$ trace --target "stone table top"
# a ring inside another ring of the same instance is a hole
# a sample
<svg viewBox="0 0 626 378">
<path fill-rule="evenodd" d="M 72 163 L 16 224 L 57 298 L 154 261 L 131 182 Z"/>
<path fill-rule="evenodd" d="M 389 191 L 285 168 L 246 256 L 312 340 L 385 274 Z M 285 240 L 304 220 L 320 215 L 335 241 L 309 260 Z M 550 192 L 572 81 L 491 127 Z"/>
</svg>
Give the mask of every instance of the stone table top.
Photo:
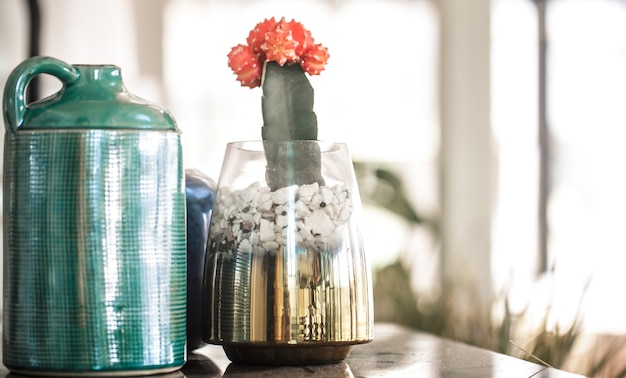
<svg viewBox="0 0 626 378">
<path fill-rule="evenodd" d="M 155 376 L 156 378 L 231 377 L 394 377 L 444 377 L 494 377 L 573 378 L 582 376 L 547 367 L 505 355 L 471 346 L 393 324 L 381 323 L 375 326 L 374 342 L 354 346 L 348 359 L 340 363 L 316 366 L 282 367 L 241 366 L 230 363 L 220 346 L 213 345 L 204 346 L 188 356 L 188 361 L 182 369 L 173 373 Z M 24 376 L 10 373 L 4 366 L 0 366 L 0 378 L 16 378 Z"/>
</svg>

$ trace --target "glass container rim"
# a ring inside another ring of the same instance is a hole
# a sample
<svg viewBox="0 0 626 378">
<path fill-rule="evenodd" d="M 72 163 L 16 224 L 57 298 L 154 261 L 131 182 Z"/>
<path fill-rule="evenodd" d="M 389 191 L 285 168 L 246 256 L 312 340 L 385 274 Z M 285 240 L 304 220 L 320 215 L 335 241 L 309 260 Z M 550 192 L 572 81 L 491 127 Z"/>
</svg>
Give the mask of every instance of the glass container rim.
<svg viewBox="0 0 626 378">
<path fill-rule="evenodd" d="M 226 145 L 227 150 L 233 149 L 242 151 L 257 152 L 261 152 L 264 150 L 263 143 L 283 144 L 292 143 L 294 142 L 304 144 L 315 144 L 319 145 L 322 153 L 326 153 L 335 152 L 341 150 L 348 150 L 347 144 L 343 142 L 339 142 L 322 140 L 292 140 L 274 141 L 260 140 L 245 140 L 228 142 Z"/>
</svg>

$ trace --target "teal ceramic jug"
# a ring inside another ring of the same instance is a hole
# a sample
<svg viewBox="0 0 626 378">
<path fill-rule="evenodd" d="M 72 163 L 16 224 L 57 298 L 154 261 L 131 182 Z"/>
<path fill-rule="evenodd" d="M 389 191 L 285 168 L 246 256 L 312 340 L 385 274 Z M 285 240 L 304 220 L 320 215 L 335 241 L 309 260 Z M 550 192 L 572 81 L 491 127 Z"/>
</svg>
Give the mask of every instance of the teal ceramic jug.
<svg viewBox="0 0 626 378">
<path fill-rule="evenodd" d="M 13 372 L 55 376 L 136 375 L 175 371 L 185 363 L 186 290 L 185 190 L 180 135 L 174 120 L 168 112 L 129 93 L 125 88 L 119 67 L 111 65 L 71 65 L 50 57 L 34 57 L 16 67 L 7 80 L 3 101 L 5 131 L 3 184 L 4 250 L 3 363 Z M 25 91 L 32 78 L 41 74 L 51 75 L 61 81 L 61 89 L 49 97 L 31 104 L 25 104 Z"/>
</svg>

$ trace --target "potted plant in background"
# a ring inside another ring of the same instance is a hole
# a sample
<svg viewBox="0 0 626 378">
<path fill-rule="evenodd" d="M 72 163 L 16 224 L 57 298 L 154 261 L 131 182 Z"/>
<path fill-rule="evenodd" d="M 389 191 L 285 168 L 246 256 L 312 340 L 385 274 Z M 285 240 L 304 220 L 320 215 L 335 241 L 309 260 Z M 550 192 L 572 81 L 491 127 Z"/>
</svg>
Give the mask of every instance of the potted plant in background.
<svg viewBox="0 0 626 378">
<path fill-rule="evenodd" d="M 320 74 L 330 56 L 326 47 L 315 43 L 311 33 L 298 22 L 271 18 L 256 25 L 247 38 L 247 44 L 236 45 L 228 55 L 228 61 L 242 87 L 262 87 L 262 140 L 228 143 L 218 184 L 207 246 L 204 293 L 203 337 L 208 342 L 222 345 L 229 359 L 237 363 L 286 365 L 317 364 L 341 361 L 348 356 L 353 345 L 371 341 L 373 336 L 373 308 L 370 270 L 365 258 L 359 224 L 361 204 L 351 159 L 346 144 L 317 141 L 317 120 L 313 108 L 313 89 L 306 75 Z"/>
</svg>

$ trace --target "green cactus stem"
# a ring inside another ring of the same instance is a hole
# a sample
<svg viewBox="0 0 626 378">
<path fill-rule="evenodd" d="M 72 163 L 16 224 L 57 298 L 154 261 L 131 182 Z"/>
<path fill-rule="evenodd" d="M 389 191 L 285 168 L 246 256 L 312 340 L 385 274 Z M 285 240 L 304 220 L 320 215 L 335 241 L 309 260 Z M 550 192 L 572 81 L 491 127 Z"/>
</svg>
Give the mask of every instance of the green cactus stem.
<svg viewBox="0 0 626 378">
<path fill-rule="evenodd" d="M 316 182 L 321 186 L 325 184 L 321 174 L 321 155 L 318 145 L 306 141 L 317 141 L 317 118 L 313 110 L 314 96 L 314 91 L 305 73 L 298 64 L 288 64 L 281 66 L 275 62 L 266 62 L 262 82 L 263 95 L 262 100 L 262 109 L 264 124 L 262 128 L 262 135 L 267 163 L 266 178 L 271 189 L 275 190 L 286 186 L 311 184 Z"/>
</svg>

